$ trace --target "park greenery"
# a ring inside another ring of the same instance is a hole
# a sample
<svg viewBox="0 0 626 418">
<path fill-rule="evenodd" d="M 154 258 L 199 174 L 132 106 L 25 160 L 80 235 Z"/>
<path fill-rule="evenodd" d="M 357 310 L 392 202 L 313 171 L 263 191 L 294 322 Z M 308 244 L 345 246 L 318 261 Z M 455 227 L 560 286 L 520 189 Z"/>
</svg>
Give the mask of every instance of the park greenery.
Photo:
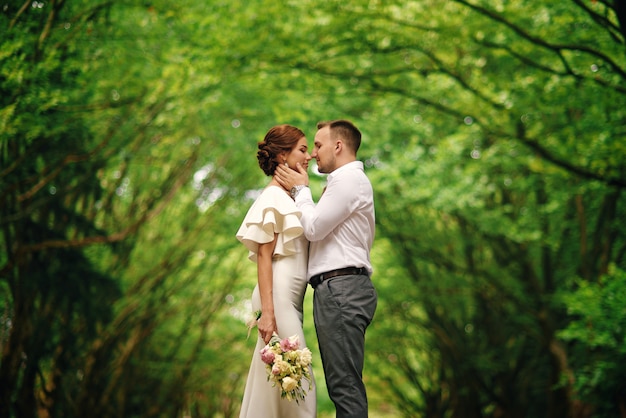
<svg viewBox="0 0 626 418">
<path fill-rule="evenodd" d="M 236 418 L 255 338 L 246 338 L 255 268 L 234 235 L 252 199 L 268 182 L 256 163 L 256 145 L 271 126 L 286 122 L 302 128 L 311 144 L 318 120 L 351 119 L 365 134 L 359 155 L 375 188 L 377 235 L 371 257 L 380 303 L 368 335 L 365 374 L 372 417 L 492 418 L 626 417 L 626 46 L 626 6 L 620 0 L 440 0 L 273 0 L 148 1 L 126 0 L 0 1 L 0 417 L 217 417 Z M 310 288 L 305 301 L 305 332 L 314 357 L 319 417 L 335 416 L 324 385 L 312 321 Z M 325 180 L 312 169 L 311 188 L 317 199 Z"/>
</svg>

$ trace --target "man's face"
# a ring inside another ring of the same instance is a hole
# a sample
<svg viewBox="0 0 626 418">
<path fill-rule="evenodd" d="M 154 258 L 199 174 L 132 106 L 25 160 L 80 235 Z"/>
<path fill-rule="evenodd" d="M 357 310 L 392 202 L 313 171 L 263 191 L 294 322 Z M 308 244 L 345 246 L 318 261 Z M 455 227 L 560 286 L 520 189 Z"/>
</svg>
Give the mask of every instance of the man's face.
<svg viewBox="0 0 626 418">
<path fill-rule="evenodd" d="M 336 167 L 336 159 L 335 150 L 336 144 L 331 140 L 330 131 L 330 127 L 325 127 L 317 131 L 314 140 L 314 148 L 311 157 L 316 159 L 318 167 L 318 171 L 321 173 L 331 173 Z"/>
</svg>

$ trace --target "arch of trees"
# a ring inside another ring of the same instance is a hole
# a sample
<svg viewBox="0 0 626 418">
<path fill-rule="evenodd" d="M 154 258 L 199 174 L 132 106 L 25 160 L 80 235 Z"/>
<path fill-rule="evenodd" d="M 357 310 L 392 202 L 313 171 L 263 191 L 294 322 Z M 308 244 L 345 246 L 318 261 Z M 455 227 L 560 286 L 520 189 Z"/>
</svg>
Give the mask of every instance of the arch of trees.
<svg viewBox="0 0 626 418">
<path fill-rule="evenodd" d="M 3 4 L 0 21 L 0 417 L 78 416 L 125 417 L 179 416 L 236 417 L 253 343 L 246 339 L 247 302 L 255 271 L 233 236 L 250 202 L 249 193 L 266 182 L 255 161 L 256 141 L 275 123 L 293 123 L 312 137 L 317 120 L 350 117 L 365 134 L 361 155 L 376 192 L 377 238 L 372 254 L 381 303 L 369 335 L 366 371 L 373 417 L 625 417 L 626 307 L 626 7 L 618 0 L 520 1 L 335 1 L 123 2 L 54 0 Z M 320 384 L 320 417 L 333 411 Z M 312 190 L 319 196 L 325 179 L 313 177 Z M 305 328 L 315 341 L 310 314 Z"/>
</svg>

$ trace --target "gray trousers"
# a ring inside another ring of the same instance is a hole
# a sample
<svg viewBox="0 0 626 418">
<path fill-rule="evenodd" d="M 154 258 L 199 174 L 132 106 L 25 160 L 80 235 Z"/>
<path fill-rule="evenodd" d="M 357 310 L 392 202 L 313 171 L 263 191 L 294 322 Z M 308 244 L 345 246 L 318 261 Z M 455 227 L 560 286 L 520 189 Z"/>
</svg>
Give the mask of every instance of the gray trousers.
<svg viewBox="0 0 626 418">
<path fill-rule="evenodd" d="M 348 275 L 328 279 L 316 287 L 314 295 L 314 320 L 327 388 L 331 399 L 335 405 L 337 418 L 368 418 L 368 406 L 365 386 L 362 380 L 362 375 L 364 362 L 365 336 L 366 329 L 372 320 L 377 306 L 377 294 L 369 277 L 364 275 Z"/>
</svg>

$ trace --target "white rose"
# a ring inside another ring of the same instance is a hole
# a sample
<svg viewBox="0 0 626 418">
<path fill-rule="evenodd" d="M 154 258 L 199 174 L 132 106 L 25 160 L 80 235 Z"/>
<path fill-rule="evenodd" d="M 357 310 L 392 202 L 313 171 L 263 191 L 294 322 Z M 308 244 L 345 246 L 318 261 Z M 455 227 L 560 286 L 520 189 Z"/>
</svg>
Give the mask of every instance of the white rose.
<svg viewBox="0 0 626 418">
<path fill-rule="evenodd" d="M 300 351 L 300 365 L 304 366 L 308 366 L 312 361 L 312 355 L 311 351 L 307 348 L 305 348 Z"/>
<path fill-rule="evenodd" d="M 282 389 L 286 392 L 290 392 L 296 389 L 298 385 L 298 381 L 288 376 L 283 379 L 282 384 Z"/>
</svg>

